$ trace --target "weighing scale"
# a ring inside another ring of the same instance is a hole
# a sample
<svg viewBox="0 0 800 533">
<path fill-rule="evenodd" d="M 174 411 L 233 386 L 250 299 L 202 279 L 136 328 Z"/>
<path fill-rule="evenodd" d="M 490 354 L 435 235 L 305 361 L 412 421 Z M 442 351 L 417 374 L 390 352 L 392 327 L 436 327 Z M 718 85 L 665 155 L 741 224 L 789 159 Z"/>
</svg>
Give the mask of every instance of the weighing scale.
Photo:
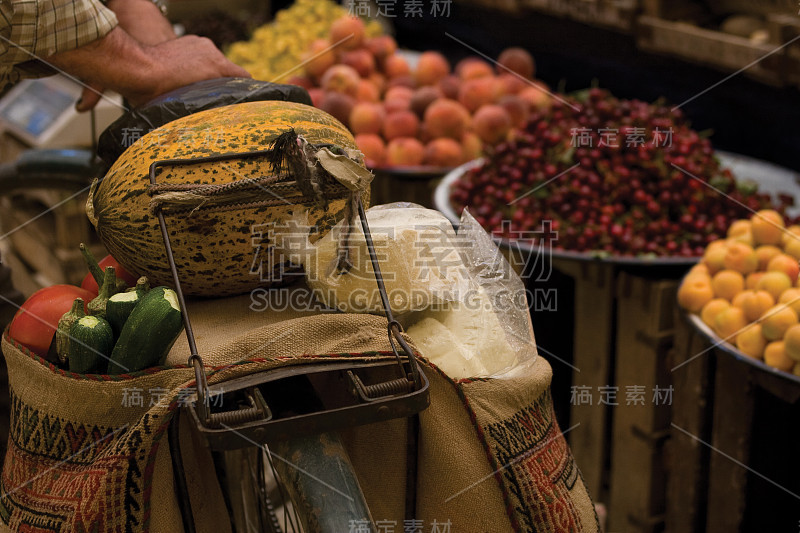
<svg viewBox="0 0 800 533">
<path fill-rule="evenodd" d="M 27 177 L 41 171 L 58 180 L 58 171 L 64 171 L 64 183 L 78 180 L 81 176 L 74 176 L 76 166 L 89 168 L 97 136 L 123 113 L 122 97 L 106 93 L 92 112 L 78 113 L 74 107 L 82 92 L 82 86 L 66 76 L 58 75 L 46 78 L 25 80 L 16 85 L 0 99 L 0 161 L 4 172 Z M 75 241 L 89 242 L 90 229 L 82 213 L 81 199 L 66 202 L 80 187 L 73 189 L 58 187 L 16 191 L 14 197 L 0 198 L 0 235 L 15 228 L 20 229 L 1 242 L 3 261 L 15 260 L 15 286 L 28 295 L 40 287 L 58 283 L 72 283 L 80 280 L 85 269 Z M 35 222 L 19 226 L 34 215 Z M 45 217 L 35 216 L 44 210 L 49 214 Z M 102 249 L 95 248 L 95 252 L 102 253 Z M 87 169 L 87 180 L 92 176 Z"/>
<path fill-rule="evenodd" d="M 24 80 L 11 89 L 0 101 L 0 130 L 4 135 L 4 143 L 8 141 L 6 133 L 30 148 L 71 148 L 92 147 L 94 143 L 93 137 L 101 132 L 124 112 L 124 108 L 121 97 L 116 94 L 106 93 L 96 106 L 93 112 L 79 113 L 75 110 L 75 104 L 81 95 L 83 86 L 61 74 L 47 78 Z"/>
</svg>

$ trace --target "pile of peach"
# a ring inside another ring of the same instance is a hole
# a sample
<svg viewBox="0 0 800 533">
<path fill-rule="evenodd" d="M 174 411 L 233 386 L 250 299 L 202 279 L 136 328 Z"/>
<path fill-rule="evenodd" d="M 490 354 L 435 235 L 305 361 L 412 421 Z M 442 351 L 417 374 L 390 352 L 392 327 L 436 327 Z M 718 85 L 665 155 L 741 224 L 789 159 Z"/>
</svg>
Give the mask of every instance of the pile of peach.
<svg viewBox="0 0 800 533">
<path fill-rule="evenodd" d="M 346 17 L 333 22 L 329 39 L 313 41 L 305 57 L 305 74 L 288 80 L 308 89 L 315 106 L 333 115 L 351 130 L 370 167 L 419 166 L 453 167 L 480 156 L 484 143 L 495 144 L 507 139 L 512 129 L 524 125 L 532 109 L 544 109 L 550 105 L 550 95 L 541 83 L 532 81 L 535 70 L 534 60 L 528 52 L 519 48 L 510 48 L 501 53 L 496 67 L 476 56 L 459 61 L 454 70 L 443 54 L 433 51 L 422 52 L 414 71 L 406 59 L 397 53 L 397 44 L 391 36 L 365 38 L 363 22 L 357 18 Z"/>
<path fill-rule="evenodd" d="M 715 241 L 709 244 L 700 263 L 692 268 L 683 281 L 678 292 L 678 303 L 688 311 L 700 314 L 701 319 L 722 339 L 736 346 L 743 354 L 758 359 L 775 368 L 800 375 L 800 284 L 798 280 L 800 269 L 800 226 L 794 225 L 787 228 L 780 214 L 772 210 L 761 210 L 748 220 L 738 220 L 729 227 L 727 239 Z"/>
</svg>

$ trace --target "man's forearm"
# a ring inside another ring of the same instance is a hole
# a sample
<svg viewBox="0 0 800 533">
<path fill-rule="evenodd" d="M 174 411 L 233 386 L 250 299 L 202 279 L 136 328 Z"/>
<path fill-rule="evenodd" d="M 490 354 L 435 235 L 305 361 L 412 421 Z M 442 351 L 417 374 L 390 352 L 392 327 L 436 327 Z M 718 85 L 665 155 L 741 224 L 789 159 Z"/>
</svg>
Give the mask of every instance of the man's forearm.
<svg viewBox="0 0 800 533">
<path fill-rule="evenodd" d="M 146 102 L 162 94 L 197 81 L 223 77 L 250 77 L 248 72 L 227 60 L 209 39 L 193 36 L 189 36 L 168 40 L 152 46 L 143 45 L 134 39 L 121 27 L 117 27 L 104 37 L 74 50 L 53 55 L 45 59 L 57 67 L 77 77 L 91 86 L 113 90 L 121 94 L 135 106 Z"/>
<path fill-rule="evenodd" d="M 127 96 L 132 102 L 153 92 L 160 93 L 158 64 L 147 50 L 118 26 L 102 38 L 76 49 L 50 56 L 46 61 L 91 85 L 109 88 Z"/>
</svg>

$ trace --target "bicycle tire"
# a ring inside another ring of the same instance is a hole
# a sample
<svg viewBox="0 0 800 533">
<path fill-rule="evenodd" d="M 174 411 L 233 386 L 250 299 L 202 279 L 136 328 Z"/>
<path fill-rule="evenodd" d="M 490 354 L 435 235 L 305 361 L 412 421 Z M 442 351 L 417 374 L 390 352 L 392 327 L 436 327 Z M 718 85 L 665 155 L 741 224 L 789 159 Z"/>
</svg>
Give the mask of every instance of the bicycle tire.
<svg viewBox="0 0 800 533">
<path fill-rule="evenodd" d="M 375 532 L 376 528 L 349 457 L 338 435 L 334 433 L 325 433 L 314 436 L 293 438 L 276 444 L 269 452 L 269 457 L 287 491 L 305 533 L 339 533 L 352 530 L 363 531 L 369 530 Z"/>
<path fill-rule="evenodd" d="M 0 168 L 0 196 L 8 195 L 26 190 L 37 189 L 41 189 L 75 191 L 88 190 L 91 185 L 91 181 L 87 182 L 86 177 L 78 177 L 68 173 L 43 173 L 28 175 L 22 181 L 15 173 L 9 174 Z"/>
<path fill-rule="evenodd" d="M 291 439 L 273 446 L 252 447 L 223 453 L 225 457 L 226 480 L 220 480 L 223 491 L 230 498 L 232 506 L 232 531 L 239 533 L 258 531 L 269 533 L 339 533 L 350 530 L 355 523 L 362 524 L 360 531 L 366 526 L 376 531 L 368 506 L 358 483 L 356 475 L 336 434 L 323 434 L 317 436 Z"/>
<path fill-rule="evenodd" d="M 50 189 L 72 191 L 78 191 L 89 188 L 94 178 L 101 176 L 103 168 L 91 152 L 84 150 L 53 150 L 45 149 L 39 150 L 33 149 L 25 152 L 14 162 L 0 164 L 0 196 L 31 189 Z"/>
</svg>

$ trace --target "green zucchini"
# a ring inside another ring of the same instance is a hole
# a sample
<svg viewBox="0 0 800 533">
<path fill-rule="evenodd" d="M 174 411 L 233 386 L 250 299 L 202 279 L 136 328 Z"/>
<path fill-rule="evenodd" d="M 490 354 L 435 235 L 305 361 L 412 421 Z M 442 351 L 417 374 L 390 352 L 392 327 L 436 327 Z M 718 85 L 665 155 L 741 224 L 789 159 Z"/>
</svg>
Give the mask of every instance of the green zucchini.
<svg viewBox="0 0 800 533">
<path fill-rule="evenodd" d="M 106 319 L 111 325 L 115 335 L 119 335 L 123 327 L 129 316 L 137 304 L 141 299 L 139 292 L 135 291 L 117 293 L 109 298 L 106 305 Z"/>
<path fill-rule="evenodd" d="M 76 298 L 73 303 L 72 308 L 68 312 L 63 315 L 59 321 L 55 336 L 56 347 L 56 351 L 59 362 L 63 365 L 67 363 L 70 347 L 70 332 L 73 325 L 77 320 L 85 316 L 85 304 L 82 298 Z"/>
<path fill-rule="evenodd" d="M 114 338 L 111 325 L 101 317 L 89 315 L 78 319 L 70 329 L 70 339 L 68 359 L 70 371 L 78 373 L 94 373 L 105 367 L 104 363 L 112 352 L 114 345 Z"/>
<path fill-rule="evenodd" d="M 80 243 L 79 247 L 90 273 L 95 280 L 99 289 L 103 284 L 105 275 L 98 262 L 90 250 L 84 243 Z M 115 292 L 121 292 L 127 289 L 128 287 L 127 283 L 120 278 L 115 278 Z"/>
<path fill-rule="evenodd" d="M 98 296 L 93 299 L 87 306 L 90 315 L 95 315 L 105 319 L 106 315 L 106 306 L 109 298 L 117 293 L 116 286 L 116 281 L 115 268 L 111 266 L 106 267 L 103 282 L 100 288 Z"/>
<path fill-rule="evenodd" d="M 84 243 L 80 243 L 79 247 L 86 263 L 88 269 L 98 286 L 99 287 L 103 284 L 104 278 L 104 274 L 96 259 L 90 250 Z"/>
<path fill-rule="evenodd" d="M 132 372 L 163 364 L 169 351 L 183 328 L 182 316 L 177 294 L 167 287 L 155 287 L 145 294 L 134 308 L 124 325 L 111 355 L 107 373 L 112 374 Z"/>
<path fill-rule="evenodd" d="M 137 281 L 136 285 L 126 290 L 126 292 L 132 292 L 134 291 L 138 293 L 140 297 L 141 297 L 150 290 L 149 279 L 145 276 L 141 276 Z"/>
</svg>

